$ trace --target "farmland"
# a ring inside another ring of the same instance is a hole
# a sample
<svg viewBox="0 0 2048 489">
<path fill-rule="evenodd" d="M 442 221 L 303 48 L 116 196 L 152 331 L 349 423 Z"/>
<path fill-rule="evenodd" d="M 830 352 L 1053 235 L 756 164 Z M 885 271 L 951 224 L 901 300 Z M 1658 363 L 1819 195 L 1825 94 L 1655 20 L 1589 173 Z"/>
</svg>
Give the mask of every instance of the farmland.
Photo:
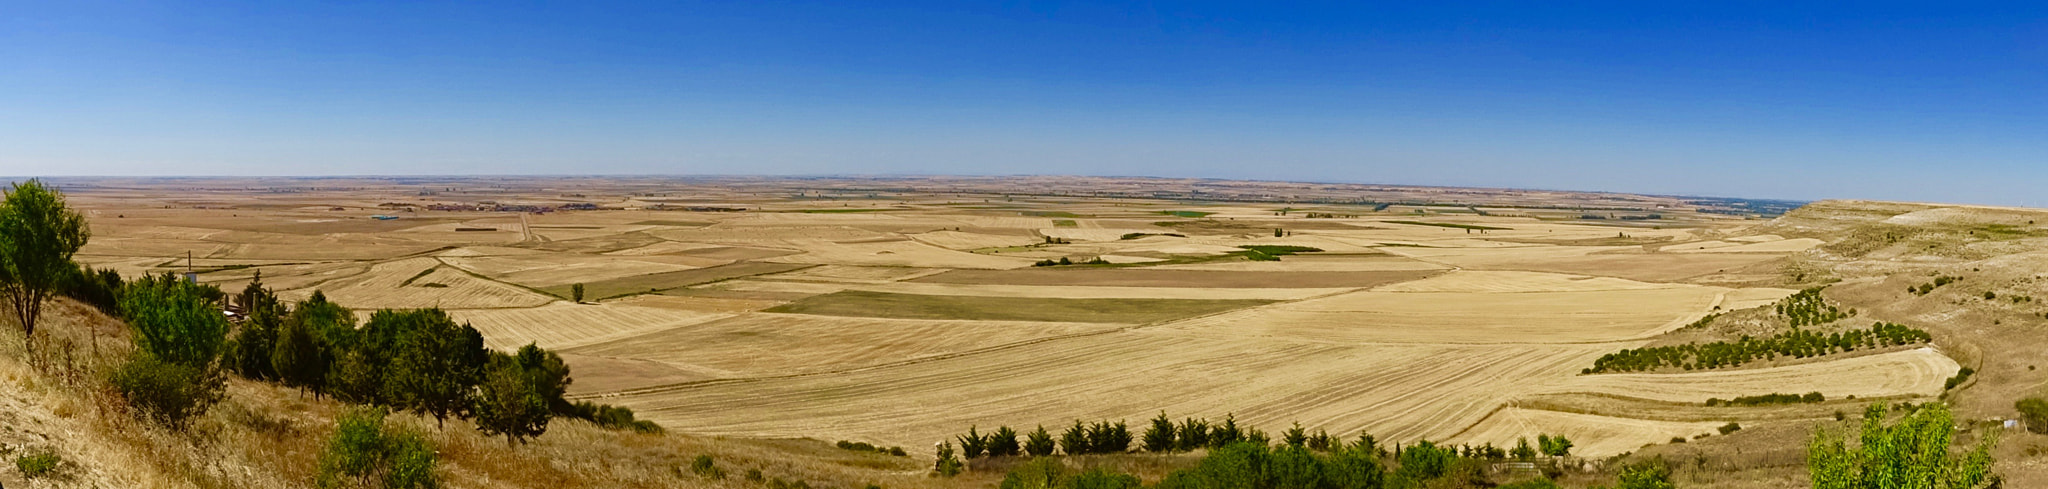
<svg viewBox="0 0 2048 489">
<path fill-rule="evenodd" d="M 860 179 L 650 179 L 342 180 L 290 192 L 255 192 L 246 188 L 293 188 L 290 181 L 66 181 L 66 192 L 91 215 L 95 237 L 78 259 L 129 273 L 185 271 L 234 291 L 256 277 L 291 299 L 318 293 L 354 309 L 440 307 L 482 331 L 489 347 L 507 349 L 530 343 L 561 351 L 578 376 L 571 395 L 623 406 L 678 432 L 739 437 L 843 439 L 922 449 L 969 426 L 1063 426 L 1077 419 L 1143 420 L 1158 414 L 1234 419 L 1274 431 L 1291 423 L 1351 436 L 1362 431 L 1393 441 L 1433 440 L 1505 446 L 1540 433 L 1572 435 L 1585 456 L 1606 456 L 1712 431 L 1723 422 L 1794 423 L 1778 408 L 1725 408 L 1684 419 L 1651 415 L 1689 403 L 1786 391 L 1904 400 L 1935 399 L 1963 364 L 1941 343 L 1699 372 L 1580 373 L 1604 355 L 1716 333 L 1709 316 L 1731 317 L 1728 327 L 1767 327 L 1770 306 L 1815 283 L 1800 260 L 1833 242 L 1720 203 L 1604 193 L 1600 205 L 1632 220 L 1584 219 L 1584 196 L 1557 191 L 1463 192 L 1467 202 L 1433 202 L 1443 194 L 1408 187 L 1285 187 L 1278 183 L 1025 177 L 876 181 Z M 1602 399 L 1628 406 L 1595 413 L 1566 410 L 1564 399 Z M 1315 202 L 1314 210 L 1260 199 L 1283 187 Z M 1203 199 L 1174 197 L 1198 187 Z"/>
</svg>

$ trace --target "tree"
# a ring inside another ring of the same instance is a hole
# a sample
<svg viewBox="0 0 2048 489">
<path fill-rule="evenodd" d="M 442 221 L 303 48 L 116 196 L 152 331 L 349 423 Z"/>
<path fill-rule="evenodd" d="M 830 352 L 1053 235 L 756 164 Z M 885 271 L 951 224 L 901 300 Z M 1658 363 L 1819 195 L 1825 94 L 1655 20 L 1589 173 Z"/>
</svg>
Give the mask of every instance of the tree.
<svg viewBox="0 0 2048 489">
<path fill-rule="evenodd" d="M 188 283 L 169 273 L 131 283 L 122 294 L 121 308 L 127 315 L 136 349 L 129 360 L 113 373 L 111 381 L 140 415 L 174 429 L 181 429 L 189 419 L 203 413 L 224 397 L 225 377 L 219 361 L 228 325 L 216 304 L 209 297 L 217 296 L 217 289 Z"/>
<path fill-rule="evenodd" d="M 584 298 L 585 288 L 584 283 L 574 283 L 571 288 L 573 302 L 581 304 Z"/>
<path fill-rule="evenodd" d="M 380 399 L 373 385 L 361 385 L 373 381 L 385 365 L 380 358 L 377 364 L 352 355 L 359 353 L 353 346 L 357 335 L 354 312 L 328 301 L 322 293 L 315 291 L 311 297 L 296 303 L 279 327 L 276 346 L 271 349 L 272 366 L 282 384 L 314 393 L 316 397 L 330 392 L 347 401 L 362 403 L 374 403 Z"/>
<path fill-rule="evenodd" d="M 1562 435 L 1554 436 L 1539 434 L 1539 449 L 1543 455 L 1555 457 L 1564 457 L 1568 456 L 1573 443 Z"/>
<path fill-rule="evenodd" d="M 1323 465 L 1311 452 L 1301 445 L 1283 445 L 1272 452 L 1267 469 L 1270 485 L 1274 489 L 1319 489 L 1323 484 Z"/>
<path fill-rule="evenodd" d="M 1062 452 L 1068 455 L 1078 455 L 1092 453 L 1092 447 L 1088 429 L 1080 420 L 1076 420 L 1074 425 L 1063 432 L 1059 441 Z"/>
<path fill-rule="evenodd" d="M 1510 450 L 1510 455 L 1514 458 L 1520 460 L 1527 460 L 1535 457 L 1539 452 L 1530 446 L 1526 438 L 1519 438 L 1516 447 Z"/>
<path fill-rule="evenodd" d="M 1007 457 L 1019 455 L 1022 450 L 1017 440 L 1018 434 L 1014 429 L 1003 425 L 987 437 L 987 449 L 989 457 Z"/>
<path fill-rule="evenodd" d="M 422 309 L 403 312 L 395 316 L 405 323 L 386 378 L 386 393 L 394 405 L 433 416 L 439 428 L 448 416 L 465 416 L 470 409 L 470 392 L 477 383 L 488 355 L 479 332 L 469 325 L 458 325 L 445 312 L 438 309 Z"/>
<path fill-rule="evenodd" d="M 1995 435 L 1986 434 L 1973 449 L 1960 453 L 1950 448 L 1955 428 L 1952 414 L 1944 403 L 1928 403 L 1895 424 L 1885 423 L 1889 408 L 1882 402 L 1866 408 L 1859 444 L 1852 446 L 1839 434 L 1824 429 L 1817 430 L 1809 445 L 1809 473 L 1815 489 L 1863 489 L 1896 488 L 1965 489 L 1996 483 L 1997 477 L 1989 472 L 1993 462 L 1989 451 L 1996 444 Z"/>
<path fill-rule="evenodd" d="M 524 443 L 525 439 L 539 436 L 546 431 L 551 414 L 543 389 L 542 373 L 524 364 L 519 357 L 494 352 L 490 357 L 483 379 L 478 388 L 474 405 L 474 413 L 478 430 L 490 436 L 505 435 L 509 445 Z"/>
<path fill-rule="evenodd" d="M 1176 440 L 1176 428 L 1174 424 L 1162 411 L 1158 417 L 1153 419 L 1150 426 L 1143 436 L 1143 447 L 1146 451 L 1155 452 L 1169 452 L 1177 449 Z"/>
<path fill-rule="evenodd" d="M 285 316 L 284 308 L 273 292 L 262 286 L 260 269 L 239 297 L 245 318 L 232 343 L 230 367 L 243 377 L 258 380 L 279 379 L 274 365 L 272 351 L 278 342 L 279 328 Z"/>
<path fill-rule="evenodd" d="M 1191 417 L 1183 420 L 1177 430 L 1176 440 L 1177 450 L 1188 451 L 1207 447 L 1209 438 L 1209 428 L 1206 420 L 1199 420 Z"/>
<path fill-rule="evenodd" d="M 983 456 L 986 451 L 988 445 L 988 441 L 987 437 L 978 433 L 978 428 L 971 425 L 969 433 L 957 437 L 964 453 L 964 457 L 968 459 L 977 458 Z"/>
<path fill-rule="evenodd" d="M 76 267 L 70 259 L 91 237 L 83 215 L 68 207 L 61 192 L 47 187 L 39 180 L 33 179 L 15 184 L 0 203 L 0 294 L 4 296 L 16 321 L 22 328 L 27 347 L 33 352 L 35 331 L 43 304 L 66 276 L 75 273 Z"/>
<path fill-rule="evenodd" d="M 1026 453 L 1033 457 L 1040 457 L 1052 455 L 1057 447 L 1054 438 L 1041 424 L 1036 430 L 1027 435 L 1027 440 L 1023 448 Z"/>
<path fill-rule="evenodd" d="M 1376 449 L 1369 447 L 1356 447 L 1338 450 L 1330 456 L 1322 474 L 1326 487 L 1333 489 L 1379 489 L 1385 478 L 1385 471 L 1375 458 Z"/>
<path fill-rule="evenodd" d="M 964 468 L 964 463 L 956 457 L 954 450 L 950 442 L 941 442 L 937 449 L 937 459 L 934 468 L 935 475 L 946 477 L 952 477 L 958 475 Z"/>
<path fill-rule="evenodd" d="M 1297 447 L 1305 447 L 1309 437 L 1305 429 L 1296 421 L 1289 430 L 1283 431 L 1283 443 L 1288 446 Z"/>
</svg>

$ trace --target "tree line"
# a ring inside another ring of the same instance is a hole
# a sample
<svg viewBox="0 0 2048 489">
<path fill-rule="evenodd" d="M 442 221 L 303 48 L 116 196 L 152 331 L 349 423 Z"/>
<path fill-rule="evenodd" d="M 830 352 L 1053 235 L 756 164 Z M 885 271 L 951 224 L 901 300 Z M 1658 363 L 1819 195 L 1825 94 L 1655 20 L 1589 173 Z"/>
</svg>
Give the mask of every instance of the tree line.
<svg viewBox="0 0 2048 489">
<path fill-rule="evenodd" d="M 1312 433 L 1298 426 L 1286 430 L 1277 445 L 1246 438 L 1201 448 L 1208 451 L 1194 467 L 1171 472 L 1149 487 L 1135 476 L 1100 467 L 1084 471 L 1073 471 L 1056 458 L 1037 457 L 1010 470 L 999 487 L 1005 489 L 1137 489 L 1143 487 L 1162 489 L 1367 489 L 1450 486 L 1495 486 L 1489 475 L 1488 465 L 1507 458 L 1505 450 L 1497 450 L 1498 456 L 1489 456 L 1482 447 L 1443 445 L 1426 441 L 1389 447 L 1367 434 L 1350 441 L 1336 439 L 1320 431 Z M 1169 440 L 1166 433 L 1178 434 L 1181 424 L 1169 431 L 1166 426 L 1173 423 L 1162 415 L 1144 438 L 1149 452 L 1179 451 L 1184 444 Z M 1563 472 L 1554 464 L 1545 467 L 1540 478 L 1500 487 L 1556 488 L 1549 479 Z M 1540 436 L 1544 450 L 1561 456 L 1569 451 L 1570 442 L 1562 437 Z M 1522 440 L 1523 459 L 1535 458 L 1537 450 Z M 946 466 L 948 453 L 942 445 L 941 466 Z M 1668 483 L 1668 469 L 1657 480 Z M 1240 428 L 1243 433 L 1257 433 L 1254 428 Z M 1228 419 L 1219 425 L 1235 425 Z M 957 473 L 958 460 L 951 462 Z"/>
<path fill-rule="evenodd" d="M 1783 356 L 1803 358 L 1870 348 L 1930 343 L 1933 337 L 1926 331 L 1893 323 L 1876 322 L 1869 328 L 1824 334 L 1807 330 L 1793 330 L 1762 338 L 1744 336 L 1737 340 L 1629 349 L 1604 355 L 1581 373 L 1636 372 L 1672 367 L 1694 370 L 1733 367 Z"/>
</svg>

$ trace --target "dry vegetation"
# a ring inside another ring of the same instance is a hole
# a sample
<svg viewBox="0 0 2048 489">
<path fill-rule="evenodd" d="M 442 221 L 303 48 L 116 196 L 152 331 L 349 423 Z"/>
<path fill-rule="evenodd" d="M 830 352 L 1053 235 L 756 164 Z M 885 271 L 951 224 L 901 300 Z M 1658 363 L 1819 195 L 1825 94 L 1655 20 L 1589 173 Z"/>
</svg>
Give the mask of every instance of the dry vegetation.
<svg viewBox="0 0 2048 489">
<path fill-rule="evenodd" d="M 91 219 L 95 236 L 78 260 L 132 273 L 184 270 L 188 251 L 199 280 L 235 290 L 257 273 L 289 299 L 322 293 L 349 308 L 440 307 L 475 325 L 495 349 L 533 343 L 562 350 L 580 378 L 573 395 L 631 407 L 672 430 L 669 436 L 627 435 L 569 423 L 526 450 L 504 450 L 464 428 L 437 432 L 452 486 L 607 487 L 762 486 L 736 477 L 716 482 L 676 470 L 700 452 L 788 479 L 835 487 L 952 487 L 995 482 L 987 471 L 953 481 L 921 478 L 932 443 L 972 426 L 1064 426 L 1076 419 L 1144 420 L 1158 413 L 1236 419 L 1275 431 L 1293 422 L 1339 434 L 1506 445 L 1541 432 L 1571 435 L 1591 458 L 1637 452 L 1699 461 L 1680 481 L 1706 487 L 1800 487 L 1804 433 L 1869 399 L 1953 401 L 1964 419 L 2010 418 L 2013 398 L 2043 393 L 2048 304 L 2011 298 L 2048 296 L 2048 214 L 2025 210 L 1825 201 L 1771 221 L 1743 213 L 1744 203 L 1604 194 L 1174 180 L 1025 177 L 1002 179 L 618 179 L 388 180 L 220 182 L 105 180 L 59 182 Z M 305 480 L 309 451 L 336 408 L 263 385 L 235 383 L 233 401 L 206 420 L 217 435 L 201 444 L 77 415 L 90 401 L 21 381 L 0 402 L 75 410 L 40 419 L 68 450 L 132 468 L 78 477 L 108 485 L 283 487 Z M 1803 287 L 1816 286 L 1855 315 L 1825 332 L 1887 320 L 1933 331 L 1935 344 L 1704 371 L 1580 375 L 1597 357 L 1623 349 L 1771 333 L 1787 326 L 1760 310 Z M 2011 482 L 2048 484 L 2048 473 L 2020 456 L 2048 439 L 2016 434 L 2000 448 Z M 1830 401 L 1810 406 L 1700 407 L 1705 398 L 1823 391 Z M 801 437 L 907 446 L 916 458 L 887 458 L 839 450 Z M 1242 245 L 1303 245 L 1325 250 L 1258 262 L 1242 256 Z M 1151 478 L 1186 459 L 1134 457 L 1109 461 Z M 590 202 L 604 209 L 546 212 L 489 205 L 549 206 Z M 1042 260 L 1099 258 L 1111 264 L 1032 267 Z M 1926 294 L 1912 290 L 1940 275 L 1964 278 Z M 1943 384 L 1964 366 L 1979 373 L 1953 390 Z M 1693 439 L 1731 420 L 1747 430 Z M 585 304 L 569 303 L 579 283 Z"/>
</svg>

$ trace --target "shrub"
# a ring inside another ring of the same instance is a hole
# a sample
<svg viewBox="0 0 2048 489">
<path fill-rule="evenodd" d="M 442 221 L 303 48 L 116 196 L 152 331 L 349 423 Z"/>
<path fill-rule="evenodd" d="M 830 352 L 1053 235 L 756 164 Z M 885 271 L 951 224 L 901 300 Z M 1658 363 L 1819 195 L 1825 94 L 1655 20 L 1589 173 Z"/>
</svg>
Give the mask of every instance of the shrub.
<svg viewBox="0 0 2048 489">
<path fill-rule="evenodd" d="M 137 352 L 131 359 L 113 371 L 109 382 L 126 400 L 136 416 L 175 430 L 182 430 L 191 419 L 205 412 L 225 397 L 226 381 L 224 373 L 216 365 L 196 366 L 162 361 L 147 352 Z"/>
<path fill-rule="evenodd" d="M 1741 430 L 1742 426 L 1735 422 L 1731 422 L 1717 428 L 1717 430 L 1720 434 L 1725 435 Z"/>
<path fill-rule="evenodd" d="M 1958 373 L 1945 381 L 1945 390 L 1952 389 L 1968 380 L 1975 372 L 1973 368 L 1969 367 L 1962 367 Z"/>
<path fill-rule="evenodd" d="M 1986 483 L 1996 484 L 1990 469 L 1993 462 L 1989 451 L 1996 443 L 1996 435 L 1981 437 L 1977 446 L 1967 450 L 1955 450 L 1951 445 L 1955 429 L 1953 417 L 1945 404 L 1929 402 L 1897 423 L 1887 423 L 1888 406 L 1878 402 L 1867 407 L 1859 440 L 1861 446 L 1851 447 L 1843 435 L 1825 430 L 1817 430 L 1808 447 L 1809 474 L 1814 487 L 1837 488 L 1939 487 L 1944 488 L 1974 488 Z"/>
<path fill-rule="evenodd" d="M 54 474 L 62 464 L 62 457 L 52 450 L 44 449 L 34 451 L 18 456 L 14 461 L 16 468 L 20 471 L 24 478 L 35 479 L 49 476 Z"/>
<path fill-rule="evenodd" d="M 999 485 L 999 489 L 1052 489 L 1058 486 L 1067 476 L 1067 469 L 1059 460 L 1047 458 L 1040 458 L 1015 467 L 1006 475 Z"/>
<path fill-rule="evenodd" d="M 714 459 L 709 455 L 701 454 L 692 459 L 690 466 L 691 473 L 704 478 L 718 480 L 724 479 L 726 475 L 722 468 L 717 467 Z"/>
<path fill-rule="evenodd" d="M 1671 470 L 1662 458 L 1631 463 L 1623 467 L 1618 476 L 1614 489 L 1671 489 L 1675 487 L 1670 480 Z"/>
<path fill-rule="evenodd" d="M 2019 411 L 2021 419 L 2027 424 L 2027 429 L 2032 432 L 2048 434 L 2048 400 L 2038 397 L 2028 397 L 2015 402 L 2015 408 Z"/>
<path fill-rule="evenodd" d="M 436 451 L 423 436 L 411 430 L 384 425 L 385 413 L 381 408 L 356 408 L 337 419 L 337 428 L 321 455 L 316 480 L 320 487 L 432 488 L 439 486 L 434 471 L 437 462 Z"/>
</svg>

